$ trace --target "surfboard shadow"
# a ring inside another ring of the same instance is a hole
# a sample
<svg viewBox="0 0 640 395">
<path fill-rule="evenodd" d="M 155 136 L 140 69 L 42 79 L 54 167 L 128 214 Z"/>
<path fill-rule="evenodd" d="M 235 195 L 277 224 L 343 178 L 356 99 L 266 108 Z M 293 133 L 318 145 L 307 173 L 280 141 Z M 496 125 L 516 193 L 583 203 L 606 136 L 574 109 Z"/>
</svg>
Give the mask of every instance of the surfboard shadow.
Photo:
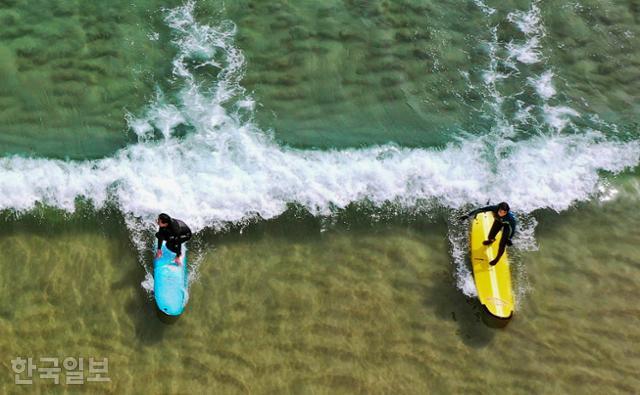
<svg viewBox="0 0 640 395">
<path fill-rule="evenodd" d="M 467 297 L 457 288 L 454 280 L 448 271 L 442 271 L 437 275 L 437 279 L 429 289 L 424 301 L 425 305 L 434 309 L 436 316 L 441 319 L 454 321 L 458 327 L 456 333 L 466 345 L 476 348 L 480 348 L 485 347 L 490 344 L 495 336 L 495 329 L 486 325 L 483 319 L 482 307 L 477 299 Z"/>
<path fill-rule="evenodd" d="M 140 287 L 140 292 L 130 300 L 127 306 L 127 311 L 131 317 L 135 327 L 134 331 L 136 336 L 141 343 L 147 345 L 153 345 L 162 341 L 167 327 L 167 323 L 158 318 L 158 312 L 153 299 Z"/>
<path fill-rule="evenodd" d="M 156 315 L 159 321 L 166 325 L 173 325 L 180 320 L 180 316 L 181 318 L 183 314 L 175 316 L 168 315 L 161 311 L 157 306 L 154 301 L 153 305 L 154 304 Z"/>
<path fill-rule="evenodd" d="M 132 297 L 127 301 L 124 309 L 129 316 L 134 324 L 134 331 L 136 336 L 141 343 L 145 345 L 153 345 L 163 340 L 168 323 L 158 318 L 159 313 L 153 295 L 149 294 L 141 285 L 144 279 L 145 273 L 144 269 L 138 263 L 135 256 L 130 264 L 130 269 L 123 273 L 123 277 L 112 285 L 112 288 L 116 288 L 123 287 L 126 282 L 129 286 L 136 290 Z"/>
</svg>

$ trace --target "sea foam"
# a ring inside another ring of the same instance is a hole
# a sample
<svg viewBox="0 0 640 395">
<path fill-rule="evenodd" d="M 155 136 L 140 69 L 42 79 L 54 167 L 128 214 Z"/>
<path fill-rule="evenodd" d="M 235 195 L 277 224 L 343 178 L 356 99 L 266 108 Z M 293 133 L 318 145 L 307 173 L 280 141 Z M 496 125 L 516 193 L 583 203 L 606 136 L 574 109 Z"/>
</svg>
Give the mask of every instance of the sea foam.
<svg viewBox="0 0 640 395">
<path fill-rule="evenodd" d="M 417 149 L 386 145 L 367 148 L 320 151 L 294 149 L 278 145 L 271 136 L 241 114 L 253 109 L 253 99 L 240 86 L 244 65 L 243 53 L 234 46 L 235 25 L 227 21 L 216 26 L 200 25 L 193 17 L 193 4 L 189 3 L 170 12 L 166 20 L 173 30 L 178 53 L 173 61 L 174 75 L 183 85 L 181 92 L 170 100 L 161 94 L 141 113 L 127 116 L 130 126 L 139 137 L 139 142 L 122 149 L 110 158 L 80 162 L 11 156 L 0 159 L 0 208 L 20 211 L 32 209 L 38 202 L 72 211 L 77 197 L 90 198 L 98 208 L 112 200 L 127 214 L 150 220 L 160 211 L 166 211 L 189 222 L 195 230 L 241 220 L 253 216 L 268 219 L 280 215 L 290 203 L 298 203 L 316 215 L 327 215 L 354 202 L 366 200 L 376 205 L 392 202 L 409 208 L 429 199 L 451 208 L 478 204 L 490 198 L 510 201 L 519 211 L 528 212 L 543 207 L 562 211 L 576 201 L 586 199 L 598 189 L 599 171 L 619 172 L 638 163 L 640 152 L 637 142 L 610 141 L 595 129 L 579 134 L 557 134 L 541 135 L 512 144 L 507 153 L 494 151 L 494 142 L 504 138 L 504 130 L 497 128 L 489 135 L 468 137 L 439 149 Z M 217 79 L 206 84 L 195 79 L 193 68 L 214 67 L 220 69 Z M 560 129 L 562 116 L 579 114 L 560 108 L 549 112 L 551 126 Z M 178 125 L 189 125 L 192 131 L 183 136 L 175 135 Z M 154 138 L 152 131 L 159 131 L 161 138 Z"/>
</svg>

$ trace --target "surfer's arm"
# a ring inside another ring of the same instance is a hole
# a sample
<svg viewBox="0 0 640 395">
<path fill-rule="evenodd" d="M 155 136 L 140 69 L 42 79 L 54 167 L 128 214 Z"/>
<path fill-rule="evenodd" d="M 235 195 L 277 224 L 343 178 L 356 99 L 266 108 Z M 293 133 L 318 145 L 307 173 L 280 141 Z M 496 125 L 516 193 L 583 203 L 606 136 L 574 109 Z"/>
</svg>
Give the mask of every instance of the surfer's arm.
<svg viewBox="0 0 640 395">
<path fill-rule="evenodd" d="M 164 239 L 161 233 L 162 232 L 158 232 L 154 235 L 156 235 L 157 241 L 157 250 L 161 250 L 162 246 L 162 243 Z"/>
</svg>

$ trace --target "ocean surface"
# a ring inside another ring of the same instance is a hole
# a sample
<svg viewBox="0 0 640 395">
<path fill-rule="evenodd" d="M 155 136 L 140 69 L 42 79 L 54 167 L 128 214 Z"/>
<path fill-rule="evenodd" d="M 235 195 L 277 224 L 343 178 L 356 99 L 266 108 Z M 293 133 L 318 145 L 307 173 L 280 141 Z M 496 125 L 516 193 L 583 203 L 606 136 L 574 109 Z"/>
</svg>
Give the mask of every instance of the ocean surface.
<svg viewBox="0 0 640 395">
<path fill-rule="evenodd" d="M 461 0 L 193 1 L 6 1 L 0 6 L 0 393 L 99 393 L 486 394 L 634 394 L 640 392 L 640 230 L 640 120 L 640 3 L 634 0 L 526 1 Z M 494 329 L 483 322 L 468 259 L 468 224 L 457 218 L 474 207 L 507 200 L 520 221 L 510 254 L 517 312 L 507 328 Z M 196 233 L 189 245 L 189 304 L 175 323 L 160 319 L 154 309 L 152 266 L 155 218 L 161 211 L 184 220 Z M 59 384 L 34 372 L 33 384 L 16 385 L 12 361 L 16 358 L 108 358 L 108 382 L 67 383 L 63 369 Z"/>
</svg>

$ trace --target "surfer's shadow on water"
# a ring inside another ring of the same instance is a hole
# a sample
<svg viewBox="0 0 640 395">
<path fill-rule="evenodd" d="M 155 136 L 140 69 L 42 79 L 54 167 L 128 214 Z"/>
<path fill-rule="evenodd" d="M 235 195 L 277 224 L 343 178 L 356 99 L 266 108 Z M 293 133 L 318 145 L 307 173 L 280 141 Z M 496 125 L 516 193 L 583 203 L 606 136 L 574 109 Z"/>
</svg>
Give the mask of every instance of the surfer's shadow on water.
<svg viewBox="0 0 640 395">
<path fill-rule="evenodd" d="M 143 289 L 139 285 L 139 280 L 136 285 L 138 291 L 135 296 L 128 301 L 125 308 L 135 326 L 134 331 L 136 336 L 140 342 L 145 345 L 152 345 L 160 342 L 164 339 L 165 331 L 167 328 L 167 324 L 171 324 L 174 322 L 166 322 L 162 320 L 161 315 L 156 306 L 152 295 L 150 295 Z"/>
<path fill-rule="evenodd" d="M 140 285 L 145 275 L 146 271 L 141 269 L 140 265 L 135 262 L 135 257 L 132 257 L 131 264 L 122 265 L 130 268 L 127 270 L 123 270 L 121 278 L 111 285 L 111 289 L 115 291 L 121 289 L 130 287 L 136 290 L 130 298 L 124 303 L 123 310 L 131 319 L 131 321 L 134 325 L 134 331 L 136 336 L 142 344 L 148 345 L 152 345 L 163 340 L 167 323 L 160 320 L 152 295 Z M 113 259 L 123 259 L 115 251 Z"/>
<path fill-rule="evenodd" d="M 464 343 L 473 347 L 483 347 L 489 344 L 495 335 L 495 330 L 487 326 L 483 319 L 482 307 L 477 299 L 466 295 L 468 291 L 468 280 L 472 280 L 467 246 L 469 245 L 469 226 L 467 222 L 453 219 L 449 221 L 448 238 L 450 253 L 453 258 L 454 275 L 448 270 L 443 270 L 438 273 L 433 287 L 429 288 L 430 294 L 426 295 L 425 303 L 431 304 L 439 318 L 456 322 L 459 327 L 456 331 L 456 335 L 460 336 Z M 454 219 L 467 212 L 460 211 L 453 214 Z"/>
<path fill-rule="evenodd" d="M 455 322 L 458 327 L 454 333 L 467 345 L 476 348 L 484 347 L 490 344 L 494 338 L 496 329 L 490 327 L 485 324 L 482 319 L 482 310 L 480 304 L 476 299 L 470 298 L 461 293 L 456 287 L 455 282 L 451 277 L 450 272 L 443 271 L 437 275 L 438 280 L 433 282 L 433 286 L 428 289 L 424 302 L 427 307 L 433 308 L 436 316 L 443 320 Z"/>
</svg>

